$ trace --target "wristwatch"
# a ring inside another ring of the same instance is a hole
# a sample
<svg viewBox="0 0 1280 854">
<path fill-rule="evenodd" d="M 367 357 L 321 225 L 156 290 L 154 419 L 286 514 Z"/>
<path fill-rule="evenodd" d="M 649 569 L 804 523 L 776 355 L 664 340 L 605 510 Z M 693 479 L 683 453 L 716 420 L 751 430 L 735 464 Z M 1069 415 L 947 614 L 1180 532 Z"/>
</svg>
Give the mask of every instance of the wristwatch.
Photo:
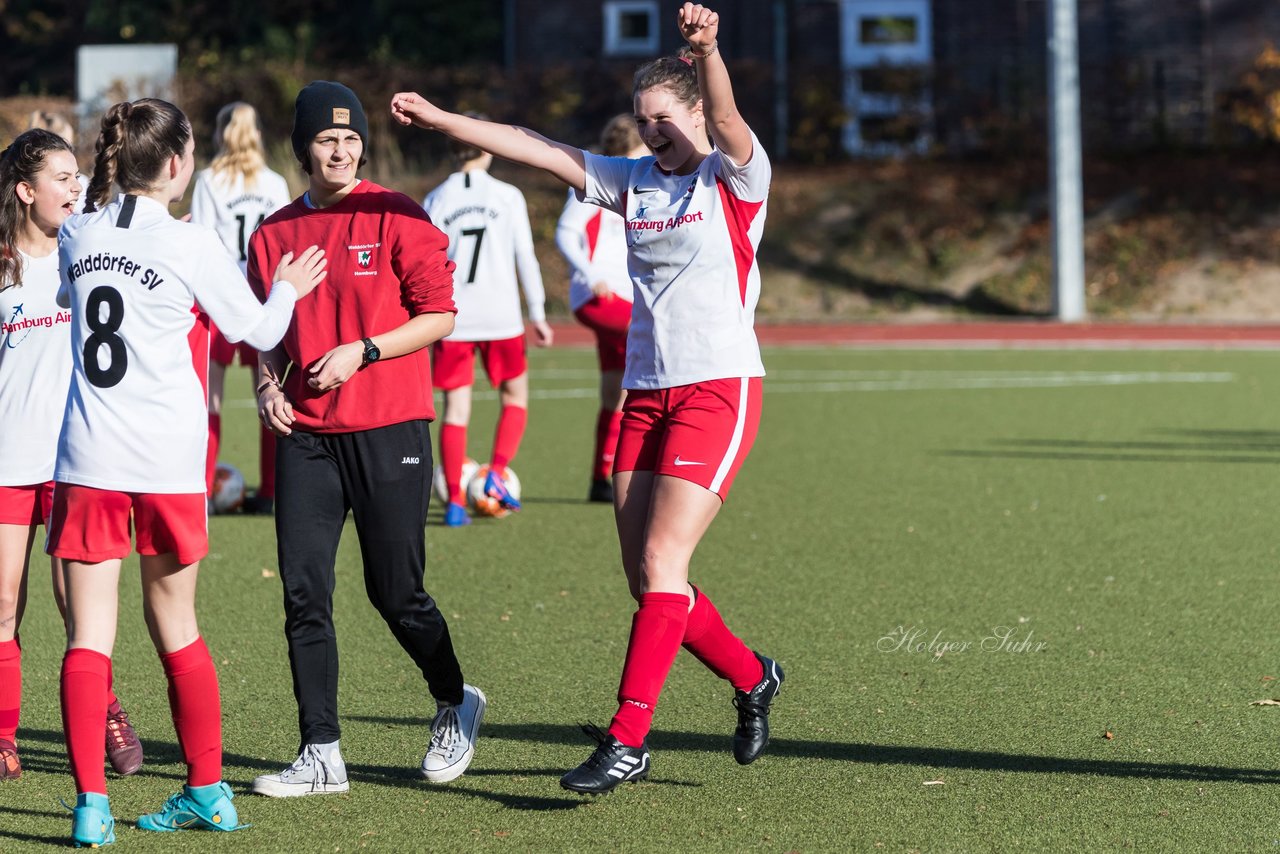
<svg viewBox="0 0 1280 854">
<path fill-rule="evenodd" d="M 363 362 L 362 366 L 371 364 L 379 360 L 381 356 L 380 349 L 375 345 L 371 339 L 366 337 L 361 340 L 364 346 Z"/>
</svg>

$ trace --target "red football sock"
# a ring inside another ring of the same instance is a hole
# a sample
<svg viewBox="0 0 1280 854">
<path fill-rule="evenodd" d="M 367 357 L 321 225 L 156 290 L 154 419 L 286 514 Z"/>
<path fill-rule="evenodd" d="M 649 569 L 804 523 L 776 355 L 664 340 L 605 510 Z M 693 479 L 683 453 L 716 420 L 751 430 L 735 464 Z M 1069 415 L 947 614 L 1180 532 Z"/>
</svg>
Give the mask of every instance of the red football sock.
<svg viewBox="0 0 1280 854">
<path fill-rule="evenodd" d="M 441 464 L 445 478 L 450 503 L 464 504 L 461 481 L 461 470 L 466 456 L 467 426 L 445 423 L 440 429 L 440 446 Z"/>
<path fill-rule="evenodd" d="M 687 623 L 689 600 L 685 594 L 647 593 L 642 595 L 639 608 L 634 616 L 618 695 L 619 709 L 609 726 L 609 733 L 628 746 L 641 747 L 650 729 L 655 707 L 662 687 L 678 652 Z"/>
<path fill-rule="evenodd" d="M 22 686 L 21 651 L 17 638 L 11 640 L 0 642 L 0 741 L 15 742 L 20 713 Z"/>
<path fill-rule="evenodd" d="M 208 497 L 213 495 L 214 482 L 218 453 L 220 444 L 221 422 L 220 414 L 208 413 L 208 439 L 206 459 L 206 490 Z"/>
<path fill-rule="evenodd" d="M 111 659 L 101 653 L 83 648 L 72 648 L 65 653 L 61 675 L 61 701 L 64 735 L 71 770 L 78 794 L 89 793 L 106 794 L 104 762 L 108 686 L 111 682 Z"/>
<path fill-rule="evenodd" d="M 263 425 L 260 424 L 260 454 L 259 458 L 260 480 L 260 486 L 257 494 L 261 498 L 274 499 L 275 489 L 275 471 L 276 439 L 273 433 Z"/>
<path fill-rule="evenodd" d="M 736 689 L 748 692 L 763 679 L 763 666 L 750 649 L 728 629 L 715 606 L 701 590 L 695 587 L 696 596 L 688 617 L 682 645 L 718 676 L 730 682 Z"/>
<path fill-rule="evenodd" d="M 527 424 L 527 408 L 507 405 L 502 407 L 496 430 L 490 466 L 491 471 L 501 472 L 513 460 L 516 455 Z"/>
<path fill-rule="evenodd" d="M 598 412 L 593 473 L 593 480 L 604 480 L 611 477 L 618 439 L 622 412 L 603 408 Z"/>
<path fill-rule="evenodd" d="M 216 784 L 222 777 L 222 751 L 219 688 L 214 664 L 204 642 L 201 638 L 180 650 L 160 656 L 169 685 L 168 692 L 174 726 L 188 769 L 188 784 L 193 787 Z"/>
</svg>

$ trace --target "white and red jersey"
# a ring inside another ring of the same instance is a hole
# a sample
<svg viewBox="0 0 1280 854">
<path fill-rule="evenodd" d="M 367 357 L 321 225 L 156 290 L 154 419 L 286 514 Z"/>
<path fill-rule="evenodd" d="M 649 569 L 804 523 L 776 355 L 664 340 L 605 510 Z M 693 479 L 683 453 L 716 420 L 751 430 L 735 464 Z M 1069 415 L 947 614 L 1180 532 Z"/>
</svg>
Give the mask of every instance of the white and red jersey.
<svg viewBox="0 0 1280 854">
<path fill-rule="evenodd" d="M 571 189 L 557 225 L 556 243 L 571 269 L 569 301 L 571 311 L 575 311 L 594 297 L 591 287 L 595 282 L 605 282 L 613 294 L 631 303 L 633 296 L 633 287 L 628 269 L 625 225 L 623 219 L 613 211 L 579 201 Z"/>
<path fill-rule="evenodd" d="M 496 180 L 484 170 L 454 173 L 426 196 L 423 205 L 433 224 L 447 235 L 449 242 L 448 256 L 455 264 L 453 297 L 458 309 L 454 329 L 447 341 L 483 341 L 508 339 L 525 334 L 516 279 L 523 290 L 529 318 L 534 321 L 545 321 L 545 291 L 534 250 L 525 197 L 515 186 Z"/>
<path fill-rule="evenodd" d="M 71 313 L 55 303 L 59 287 L 58 255 L 56 251 L 38 259 L 19 252 L 22 269 L 20 286 L 11 286 L 0 291 L 0 443 L 5 459 L 0 468 L 0 486 L 27 486 L 47 482 L 53 477 L 58 441 L 72 368 L 70 343 Z"/>
<path fill-rule="evenodd" d="M 243 273 L 246 269 L 249 237 L 269 215 L 289 204 L 292 200 L 286 180 L 279 174 L 264 167 L 256 175 L 253 182 L 247 187 L 243 175 L 226 172 L 216 175 L 211 168 L 203 170 L 197 174 L 192 198 L 191 221 L 214 229 L 226 248 L 238 262 Z"/>
<path fill-rule="evenodd" d="M 208 424 L 206 394 L 208 330 L 196 313 L 197 305 L 215 321 L 229 341 L 246 340 L 260 350 L 274 347 L 286 330 L 297 294 L 291 286 L 273 288 L 268 305 L 260 304 L 212 229 L 173 219 L 165 205 L 146 197 L 122 196 L 101 210 L 67 219 L 59 233 L 60 304 L 70 307 L 72 368 L 54 476 L 57 481 L 124 492 L 155 493 L 202 493 L 205 489 L 204 471 Z"/>
<path fill-rule="evenodd" d="M 713 379 L 765 375 L 754 330 L 754 311 L 761 291 L 756 252 L 763 231 L 771 172 L 768 157 L 753 133 L 753 153 L 747 164 L 737 164 L 717 150 L 708 155 L 691 175 L 674 175 L 660 170 L 652 156 L 636 159 L 604 157 L 585 152 L 586 178 L 584 201 L 615 211 L 625 217 L 629 270 L 634 287 L 635 300 L 628 338 L 624 387 L 630 389 L 670 388 Z"/>
</svg>

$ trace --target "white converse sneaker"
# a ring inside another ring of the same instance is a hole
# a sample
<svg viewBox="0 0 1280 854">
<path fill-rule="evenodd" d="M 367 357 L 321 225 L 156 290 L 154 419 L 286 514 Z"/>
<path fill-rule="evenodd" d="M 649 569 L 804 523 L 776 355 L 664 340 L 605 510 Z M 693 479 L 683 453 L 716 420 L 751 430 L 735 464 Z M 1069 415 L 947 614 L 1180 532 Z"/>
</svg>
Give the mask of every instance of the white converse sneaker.
<svg viewBox="0 0 1280 854">
<path fill-rule="evenodd" d="M 256 777 L 251 788 L 254 793 L 277 798 L 348 792 L 349 786 L 345 765 L 342 759 L 337 741 L 325 745 L 307 744 L 291 766 L 280 773 L 263 775 Z"/>
<path fill-rule="evenodd" d="M 440 704 L 432 725 L 432 735 L 428 750 L 423 759 L 421 767 L 422 774 L 428 781 L 440 783 L 451 781 L 462 775 L 473 758 L 476 739 L 486 707 L 486 698 L 482 691 L 470 685 L 464 685 L 464 699 L 460 705 Z"/>
</svg>

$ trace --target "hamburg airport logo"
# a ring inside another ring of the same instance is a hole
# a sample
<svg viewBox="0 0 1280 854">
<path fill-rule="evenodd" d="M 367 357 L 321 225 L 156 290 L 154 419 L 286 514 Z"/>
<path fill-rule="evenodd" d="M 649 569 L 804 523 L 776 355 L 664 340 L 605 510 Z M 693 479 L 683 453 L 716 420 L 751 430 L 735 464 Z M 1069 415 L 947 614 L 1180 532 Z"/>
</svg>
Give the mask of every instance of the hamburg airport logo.
<svg viewBox="0 0 1280 854">
<path fill-rule="evenodd" d="M 370 267 L 372 256 L 371 250 L 362 250 L 357 252 L 357 262 L 362 267 Z"/>
<path fill-rule="evenodd" d="M 30 333 L 30 329 L 25 329 L 20 337 L 15 342 L 14 335 L 17 318 L 23 314 L 23 304 L 16 304 L 7 326 L 5 339 L 7 348 L 16 348 Z"/>
<path fill-rule="evenodd" d="M 0 321 L 0 333 L 4 336 L 5 346 L 9 349 L 16 349 L 34 329 L 39 327 L 52 328 L 56 324 L 69 323 L 71 319 L 71 312 L 59 311 L 52 315 L 36 316 L 32 317 L 26 315 L 23 304 L 16 304 L 13 308 L 12 313 L 7 320 Z"/>
</svg>

